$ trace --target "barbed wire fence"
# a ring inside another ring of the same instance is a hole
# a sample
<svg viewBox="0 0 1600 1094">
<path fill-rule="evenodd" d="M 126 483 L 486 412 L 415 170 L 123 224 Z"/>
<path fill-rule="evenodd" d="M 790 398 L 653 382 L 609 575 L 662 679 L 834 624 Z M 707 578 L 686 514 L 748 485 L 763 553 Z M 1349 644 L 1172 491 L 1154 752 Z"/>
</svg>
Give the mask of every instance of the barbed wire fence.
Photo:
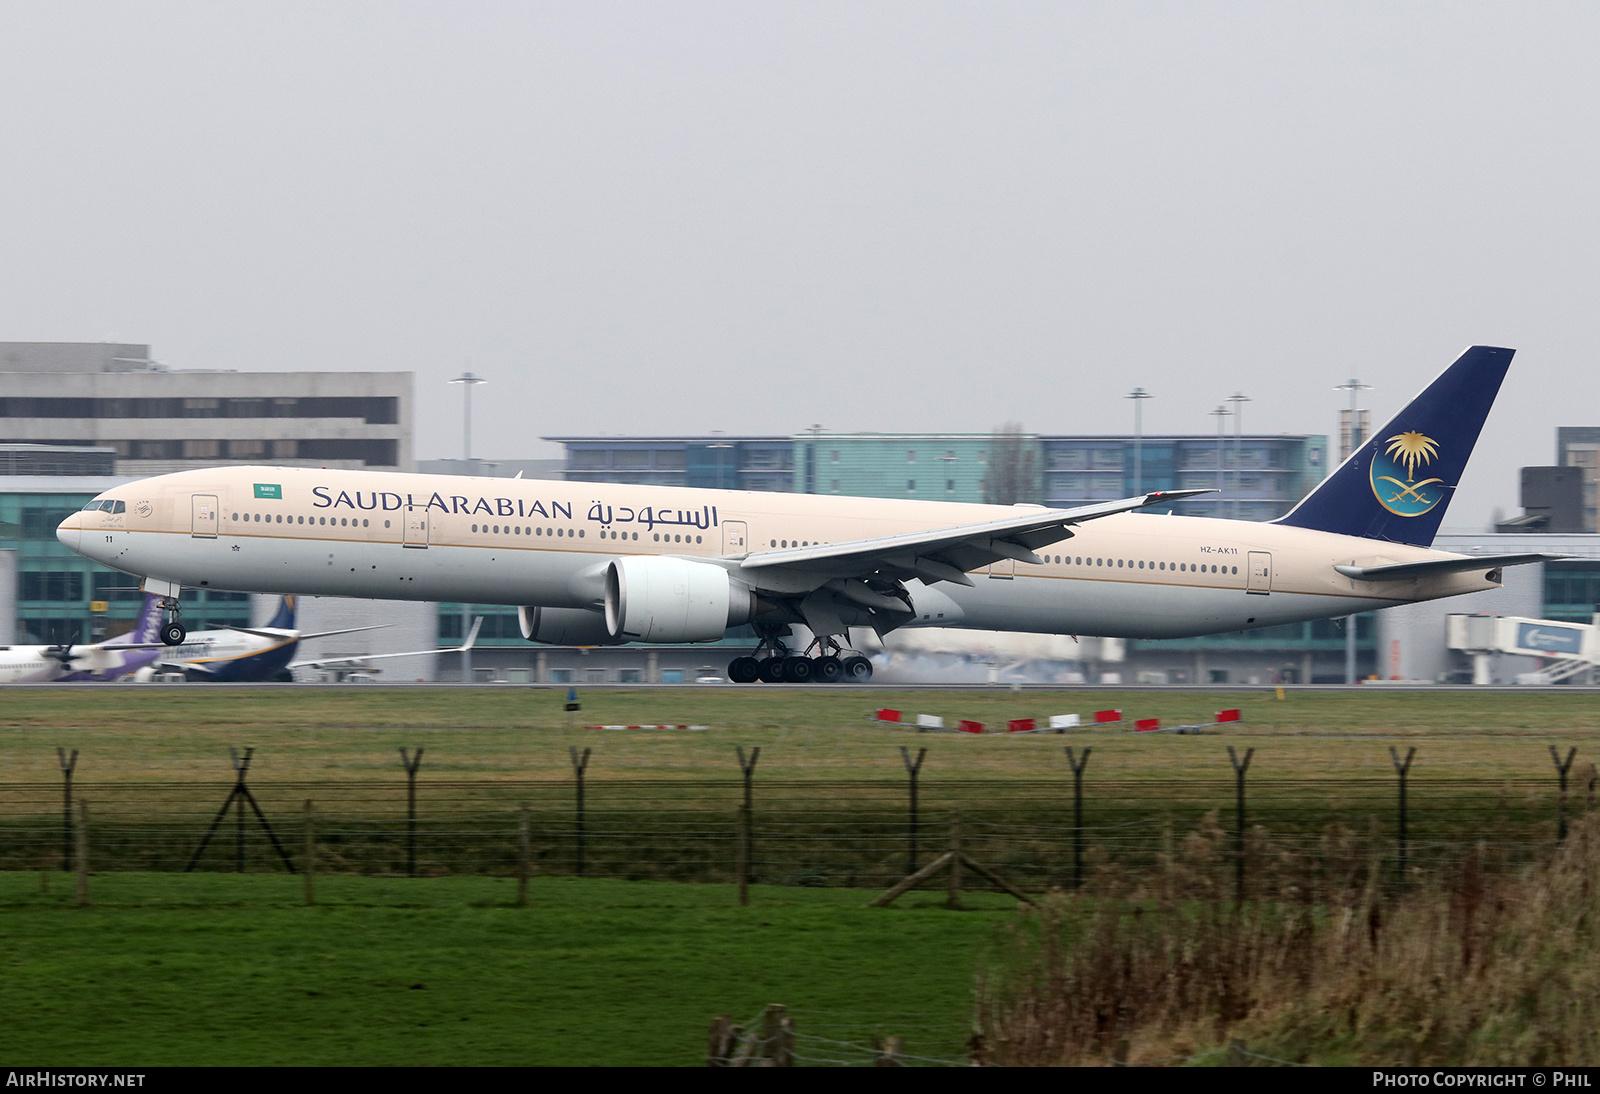
<svg viewBox="0 0 1600 1094">
<path fill-rule="evenodd" d="M 906 780 L 759 777 L 753 751 L 718 778 L 656 779 L 608 777 L 600 762 L 573 755 L 573 778 L 473 780 L 429 776 L 418 753 L 404 753 L 392 782 L 366 778 L 247 782 L 248 753 L 235 757 L 234 780 L 88 782 L 61 751 L 62 783 L 0 783 L 0 869 L 57 870 L 86 835 L 93 871 L 282 871 L 314 852 L 318 873 L 379 876 L 534 875 L 882 889 L 917 871 L 919 854 L 937 854 L 939 838 L 959 815 L 962 850 L 1028 891 L 1095 886 L 1095 874 L 1110 868 L 1137 875 L 1184 842 L 1234 823 L 1208 852 L 1233 867 L 1236 900 L 1283 881 L 1305 885 L 1345 864 L 1380 855 L 1394 865 L 1394 881 L 1450 867 L 1478 848 L 1507 870 L 1538 860 L 1564 837 L 1570 816 L 1594 807 L 1596 771 L 1550 749 L 1554 770 L 1509 772 L 1504 777 L 1428 775 L 1424 755 L 1386 775 L 1285 777 L 1272 772 L 1269 755 L 1256 756 L 1247 785 L 1239 756 L 1208 774 L 1095 777 L 1087 752 L 1070 756 L 1070 776 L 1006 781 L 941 778 L 937 769 L 907 762 Z M 93 803 L 93 831 L 75 832 L 75 801 Z M 235 813 L 234 839 L 210 840 L 231 806 Z M 309 800 L 315 812 L 315 837 L 301 840 Z M 260 825 L 245 825 L 247 804 Z"/>
</svg>

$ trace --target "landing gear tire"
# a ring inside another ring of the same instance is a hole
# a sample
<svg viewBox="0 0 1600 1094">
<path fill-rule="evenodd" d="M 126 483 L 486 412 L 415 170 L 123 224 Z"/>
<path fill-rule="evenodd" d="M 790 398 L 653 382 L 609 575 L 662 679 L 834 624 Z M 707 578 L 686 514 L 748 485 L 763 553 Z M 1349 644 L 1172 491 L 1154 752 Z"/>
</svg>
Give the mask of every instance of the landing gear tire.
<svg viewBox="0 0 1600 1094">
<path fill-rule="evenodd" d="M 160 631 L 161 642 L 168 646 L 177 646 L 183 643 L 186 637 L 186 628 L 179 622 L 173 621 L 163 625 Z"/>
<path fill-rule="evenodd" d="M 731 682 L 744 684 L 757 681 L 760 677 L 760 663 L 755 657 L 741 656 L 733 660 L 728 667 L 728 677 Z"/>
<path fill-rule="evenodd" d="M 787 658 L 773 657 L 760 662 L 759 673 L 760 680 L 767 683 L 779 683 L 785 681 L 784 666 Z"/>
<path fill-rule="evenodd" d="M 793 657 L 782 660 L 782 676 L 784 681 L 790 683 L 809 683 L 812 679 L 812 664 L 809 659 L 802 657 Z"/>
<path fill-rule="evenodd" d="M 869 682 L 873 674 L 873 668 L 871 663 L 867 658 L 859 656 L 852 656 L 844 660 L 842 665 L 844 681 L 854 683 L 864 683 Z"/>
<path fill-rule="evenodd" d="M 844 669 L 843 662 L 836 656 L 828 655 L 812 660 L 812 678 L 815 683 L 836 683 L 844 677 Z"/>
</svg>

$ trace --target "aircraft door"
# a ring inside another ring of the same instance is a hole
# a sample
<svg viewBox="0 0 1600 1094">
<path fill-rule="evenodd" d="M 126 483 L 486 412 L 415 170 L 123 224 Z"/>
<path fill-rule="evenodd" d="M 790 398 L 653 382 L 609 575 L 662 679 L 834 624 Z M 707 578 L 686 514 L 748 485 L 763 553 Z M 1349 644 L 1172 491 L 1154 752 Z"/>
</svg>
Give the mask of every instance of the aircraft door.
<svg viewBox="0 0 1600 1094">
<path fill-rule="evenodd" d="M 216 538 L 218 534 L 219 520 L 218 498 L 214 495 L 192 495 L 192 536 L 196 538 Z"/>
<path fill-rule="evenodd" d="M 407 548 L 427 548 L 429 544 L 429 519 L 426 507 L 408 505 L 404 517 L 402 545 Z"/>
<path fill-rule="evenodd" d="M 1265 595 L 1270 594 L 1272 573 L 1271 556 L 1269 552 L 1248 552 L 1247 593 Z"/>
<path fill-rule="evenodd" d="M 723 553 L 729 555 L 743 554 L 749 552 L 747 528 L 746 523 L 741 521 L 722 522 L 724 544 Z"/>
</svg>

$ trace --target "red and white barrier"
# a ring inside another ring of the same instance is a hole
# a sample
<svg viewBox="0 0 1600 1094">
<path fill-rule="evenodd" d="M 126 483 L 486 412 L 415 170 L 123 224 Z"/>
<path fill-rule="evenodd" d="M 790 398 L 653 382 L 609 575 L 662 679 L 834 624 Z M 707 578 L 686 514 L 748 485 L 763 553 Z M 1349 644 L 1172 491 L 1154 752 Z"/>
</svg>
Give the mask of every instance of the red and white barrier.
<svg viewBox="0 0 1600 1094">
<path fill-rule="evenodd" d="M 1119 722 L 1123 720 L 1122 710 L 1118 709 L 1096 711 L 1093 714 L 1093 720 L 1095 724 L 1112 723 Z"/>
</svg>

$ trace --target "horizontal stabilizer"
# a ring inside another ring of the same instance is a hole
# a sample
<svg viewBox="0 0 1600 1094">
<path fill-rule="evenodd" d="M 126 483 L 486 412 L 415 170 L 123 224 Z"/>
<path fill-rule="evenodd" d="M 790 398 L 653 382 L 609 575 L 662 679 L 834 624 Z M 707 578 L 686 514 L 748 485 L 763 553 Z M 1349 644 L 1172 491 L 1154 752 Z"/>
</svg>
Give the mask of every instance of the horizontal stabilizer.
<svg viewBox="0 0 1600 1094">
<path fill-rule="evenodd" d="M 1511 566 L 1559 560 L 1569 556 L 1541 553 L 1529 553 L 1436 559 L 1419 562 L 1371 566 L 1337 565 L 1333 568 L 1343 576 L 1366 581 L 1396 581 L 1461 572 L 1480 570 L 1489 571 Z"/>
</svg>

